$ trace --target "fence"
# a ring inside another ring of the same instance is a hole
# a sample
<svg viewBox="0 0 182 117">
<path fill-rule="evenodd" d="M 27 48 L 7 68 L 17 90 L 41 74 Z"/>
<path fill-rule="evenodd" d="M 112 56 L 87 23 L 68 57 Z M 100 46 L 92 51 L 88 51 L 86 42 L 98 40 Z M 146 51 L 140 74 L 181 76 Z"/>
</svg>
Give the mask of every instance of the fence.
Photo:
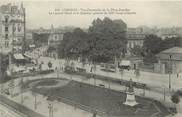
<svg viewBox="0 0 182 117">
<path fill-rule="evenodd" d="M 96 114 L 102 117 L 106 117 L 108 115 L 106 113 L 98 109 L 89 107 L 90 106 L 86 106 L 81 104 L 69 99 L 61 97 L 57 97 L 53 96 L 55 97 L 48 97 L 48 100 L 55 99 L 57 99 L 59 101 L 72 106 L 76 108 L 74 109 L 78 108 L 85 111 L 95 114 Z"/>
<path fill-rule="evenodd" d="M 4 106 L 6 108 L 10 109 L 12 111 L 8 113 L 11 113 L 13 115 L 15 116 L 13 117 L 28 117 L 28 116 L 20 112 L 8 105 L 0 101 L 0 104 Z"/>
</svg>

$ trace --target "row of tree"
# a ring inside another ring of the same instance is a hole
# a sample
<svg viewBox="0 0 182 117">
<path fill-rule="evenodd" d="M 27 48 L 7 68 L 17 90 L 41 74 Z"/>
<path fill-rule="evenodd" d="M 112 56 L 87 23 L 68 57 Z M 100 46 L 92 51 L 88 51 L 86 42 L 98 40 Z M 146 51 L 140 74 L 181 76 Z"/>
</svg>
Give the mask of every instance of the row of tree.
<svg viewBox="0 0 182 117">
<path fill-rule="evenodd" d="M 85 31 L 79 28 L 77 28 L 72 32 L 68 32 L 64 34 L 63 41 L 59 44 L 58 51 L 59 57 L 63 58 L 67 58 L 76 59 L 80 57 L 83 60 L 88 59 L 89 61 L 96 62 L 109 62 L 114 61 L 116 57 L 117 58 L 121 57 L 121 55 L 125 56 L 126 50 L 127 41 L 126 36 L 126 31 L 127 27 L 125 23 L 121 20 L 112 20 L 106 17 L 102 20 L 98 18 L 93 21 L 92 24 L 87 31 Z M 179 37 L 168 38 L 164 40 L 163 40 L 159 37 L 155 35 L 147 35 L 144 40 L 144 42 L 143 47 L 135 46 L 131 51 L 132 54 L 137 55 L 144 57 L 144 62 L 147 63 L 155 63 L 157 60 L 155 56 L 155 55 L 164 50 L 175 46 L 181 46 L 181 41 L 182 39 Z"/>
<path fill-rule="evenodd" d="M 8 55 L 3 55 L 5 54 L 0 53 L 0 83 L 4 82 L 8 80 L 6 72 L 7 69 L 9 64 Z"/>
<path fill-rule="evenodd" d="M 140 56 L 143 56 L 144 58 L 144 62 L 147 63 L 155 63 L 157 60 L 155 55 L 166 49 L 168 49 L 176 46 L 181 47 L 182 47 L 182 39 L 181 37 L 177 37 L 167 38 L 163 40 L 159 37 L 155 35 L 147 35 L 144 40 L 143 47 L 136 46 L 131 50 L 132 54 Z"/>
<path fill-rule="evenodd" d="M 182 46 L 181 43 L 182 39 L 181 37 L 177 37 L 167 38 L 163 40 L 159 37 L 155 35 L 149 35 L 145 37 L 144 45 L 143 46 L 145 50 L 145 51 L 149 53 L 149 52 L 153 54 L 157 54 L 162 51 L 166 49 L 173 48 L 171 47 L 180 46 L 178 47 Z"/>
<path fill-rule="evenodd" d="M 120 57 L 121 53 L 125 53 L 126 49 L 127 40 L 126 37 L 126 29 L 127 27 L 125 23 L 121 20 L 112 20 L 106 17 L 103 20 L 99 19 L 99 18 L 93 21 L 91 26 L 89 27 L 88 31 L 84 31 L 80 28 L 76 28 L 73 32 L 68 32 L 64 34 L 63 40 L 59 46 L 58 52 L 60 57 L 63 58 L 72 58 L 72 59 L 80 57 L 82 60 L 87 59 L 90 61 L 95 62 L 108 62 L 113 61 L 115 57 Z"/>
</svg>

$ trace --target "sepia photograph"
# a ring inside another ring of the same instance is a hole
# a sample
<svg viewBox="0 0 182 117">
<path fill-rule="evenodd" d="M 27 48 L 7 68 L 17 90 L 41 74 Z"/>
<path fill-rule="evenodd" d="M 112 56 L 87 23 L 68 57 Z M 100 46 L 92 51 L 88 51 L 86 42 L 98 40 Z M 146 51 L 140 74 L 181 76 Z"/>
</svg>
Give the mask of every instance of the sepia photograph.
<svg viewBox="0 0 182 117">
<path fill-rule="evenodd" d="M 1 0 L 0 3 L 0 117 L 182 117 L 182 12 L 182 1 L 163 0 L 159 1 L 154 0 L 148 1 L 132 0 L 134 1 L 118 0 L 94 0 L 90 1 L 86 0 L 61 0 L 57 1 L 45 0 L 24 0 L 20 1 L 16 0 Z"/>
</svg>

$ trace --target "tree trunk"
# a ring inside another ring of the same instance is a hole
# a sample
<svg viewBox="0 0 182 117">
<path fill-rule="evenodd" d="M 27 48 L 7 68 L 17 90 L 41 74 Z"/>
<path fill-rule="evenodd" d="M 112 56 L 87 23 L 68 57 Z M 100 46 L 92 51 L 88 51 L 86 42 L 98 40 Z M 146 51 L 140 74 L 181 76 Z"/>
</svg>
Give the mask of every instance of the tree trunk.
<svg viewBox="0 0 182 117">
<path fill-rule="evenodd" d="M 176 109 L 178 114 L 182 115 L 182 102 L 178 102 L 180 103 L 176 104 Z"/>
</svg>

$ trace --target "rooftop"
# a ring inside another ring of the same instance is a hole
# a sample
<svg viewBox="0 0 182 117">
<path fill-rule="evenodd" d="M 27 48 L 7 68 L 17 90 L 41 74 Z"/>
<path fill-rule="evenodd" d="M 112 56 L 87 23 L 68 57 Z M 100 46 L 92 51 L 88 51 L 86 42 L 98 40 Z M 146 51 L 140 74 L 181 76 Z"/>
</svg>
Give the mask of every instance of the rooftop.
<svg viewBox="0 0 182 117">
<path fill-rule="evenodd" d="M 182 48 L 180 47 L 172 47 L 174 48 L 170 48 L 165 50 L 159 53 L 162 54 L 182 54 Z"/>
<path fill-rule="evenodd" d="M 3 5 L 0 6 L 0 12 L 3 13 L 17 14 L 23 14 L 23 4 L 19 5 L 14 5 L 10 3 L 9 4 Z"/>
</svg>

